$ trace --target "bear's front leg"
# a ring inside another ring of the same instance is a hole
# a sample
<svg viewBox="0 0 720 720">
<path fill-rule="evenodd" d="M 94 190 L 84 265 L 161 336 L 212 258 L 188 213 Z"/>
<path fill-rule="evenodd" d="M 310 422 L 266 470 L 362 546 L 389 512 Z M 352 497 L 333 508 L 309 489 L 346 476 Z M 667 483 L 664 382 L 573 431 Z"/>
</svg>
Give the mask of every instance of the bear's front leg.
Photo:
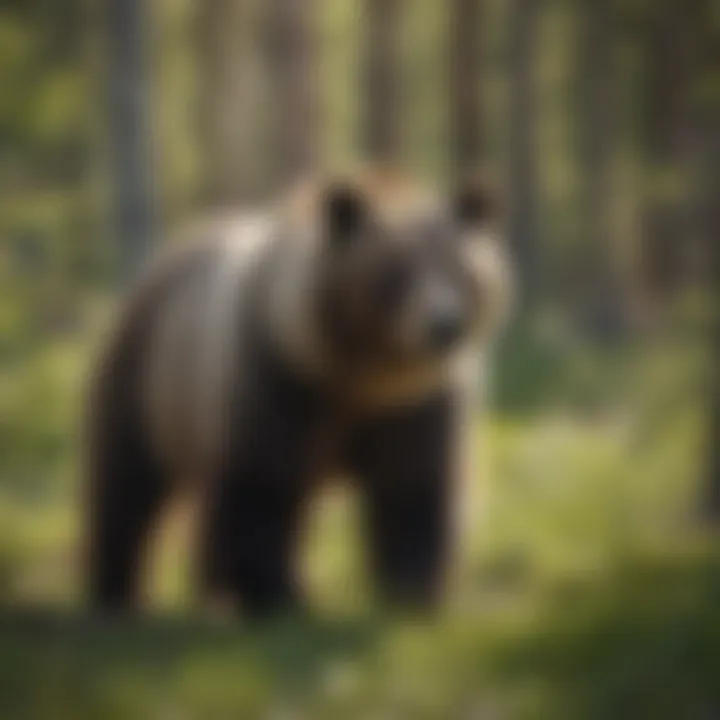
<svg viewBox="0 0 720 720">
<path fill-rule="evenodd" d="M 454 415 L 451 396 L 443 396 L 424 403 L 421 407 L 389 413 L 361 428 L 353 444 L 354 465 L 365 497 L 367 522 L 369 534 L 371 567 L 383 599 L 391 605 L 433 610 L 441 600 L 450 558 L 451 522 L 450 503 L 453 486 L 452 428 Z"/>
</svg>

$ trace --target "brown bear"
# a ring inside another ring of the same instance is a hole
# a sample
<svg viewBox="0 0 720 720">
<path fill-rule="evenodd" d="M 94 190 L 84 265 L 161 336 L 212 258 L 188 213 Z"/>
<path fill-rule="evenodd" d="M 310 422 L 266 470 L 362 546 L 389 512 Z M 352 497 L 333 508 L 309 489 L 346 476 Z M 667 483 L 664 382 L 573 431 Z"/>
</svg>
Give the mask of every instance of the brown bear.
<svg viewBox="0 0 720 720">
<path fill-rule="evenodd" d="M 495 229 L 494 202 L 481 184 L 469 182 L 446 198 L 393 169 L 376 167 L 342 176 L 318 178 L 294 190 L 275 207 L 255 215 L 239 213 L 213 219 L 194 229 L 188 242 L 171 245 L 150 267 L 130 295 L 106 348 L 92 387 L 88 428 L 90 490 L 88 579 L 92 605 L 105 609 L 130 609 L 137 599 L 139 568 L 144 544 L 161 508 L 183 480 L 201 492 L 200 580 L 205 592 L 229 599 L 246 613 L 262 614 L 303 605 L 296 562 L 307 507 L 321 481 L 341 473 L 357 485 L 363 500 L 371 569 L 382 598 L 389 602 L 434 606 L 441 599 L 452 546 L 452 502 L 462 425 L 460 409 L 480 371 L 481 351 L 487 347 L 506 312 L 510 279 L 508 256 Z"/>
</svg>

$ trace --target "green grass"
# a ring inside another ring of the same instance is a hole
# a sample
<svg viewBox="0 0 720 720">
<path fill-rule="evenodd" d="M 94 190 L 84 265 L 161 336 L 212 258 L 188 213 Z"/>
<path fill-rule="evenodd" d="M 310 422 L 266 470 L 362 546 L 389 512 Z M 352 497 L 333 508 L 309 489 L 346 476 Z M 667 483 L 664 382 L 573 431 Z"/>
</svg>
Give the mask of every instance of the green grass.
<svg viewBox="0 0 720 720">
<path fill-rule="evenodd" d="M 288 619 L 264 626 L 248 627 L 188 614 L 185 554 L 189 534 L 182 518 L 168 528 L 156 553 L 153 615 L 142 620 L 109 622 L 84 617 L 77 606 L 77 511 L 76 456 L 68 429 L 75 422 L 83 348 L 51 347 L 5 374 L 5 396 L 14 418 L 0 475 L 0 596 L 6 603 L 0 618 L 0 718 L 85 720 L 90 718 L 220 720 L 227 718 L 459 719 L 710 718 L 720 710 L 720 565 L 715 547 L 697 531 L 694 513 L 701 470 L 703 414 L 695 384 L 703 359 L 686 344 L 612 352 L 545 353 L 542 366 L 527 348 L 516 349 L 503 367 L 531 390 L 503 401 L 490 426 L 477 432 L 482 451 L 467 513 L 474 521 L 465 536 L 448 606 L 436 622 L 378 615 L 363 571 L 361 534 L 352 494 L 333 492 L 321 500 L 309 530 L 306 570 L 315 610 L 313 619 Z M 537 401 L 552 378 L 553 400 Z"/>
</svg>

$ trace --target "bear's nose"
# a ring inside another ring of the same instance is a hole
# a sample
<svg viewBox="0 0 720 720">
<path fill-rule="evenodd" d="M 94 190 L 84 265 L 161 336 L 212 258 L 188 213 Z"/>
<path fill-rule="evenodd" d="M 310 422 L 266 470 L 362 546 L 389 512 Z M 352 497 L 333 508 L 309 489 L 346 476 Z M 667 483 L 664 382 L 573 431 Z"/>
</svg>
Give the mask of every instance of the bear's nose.
<svg viewBox="0 0 720 720">
<path fill-rule="evenodd" d="M 462 335 L 464 326 L 463 320 L 460 312 L 455 308 L 449 308 L 435 314 L 431 323 L 429 330 L 431 345 L 437 350 L 445 350 L 459 340 Z"/>
</svg>

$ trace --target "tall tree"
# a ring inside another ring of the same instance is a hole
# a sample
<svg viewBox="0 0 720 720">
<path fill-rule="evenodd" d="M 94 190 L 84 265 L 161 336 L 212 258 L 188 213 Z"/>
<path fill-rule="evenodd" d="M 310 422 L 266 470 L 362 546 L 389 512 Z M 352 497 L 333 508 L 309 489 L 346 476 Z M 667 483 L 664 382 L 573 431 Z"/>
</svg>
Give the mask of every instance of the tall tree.
<svg viewBox="0 0 720 720">
<path fill-rule="evenodd" d="M 474 171 L 482 159 L 482 124 L 480 90 L 481 85 L 480 28 L 481 0 L 453 0 L 450 21 L 450 61 L 449 65 L 451 170 L 452 175 L 457 178 Z"/>
<path fill-rule="evenodd" d="M 363 0 L 364 21 L 362 41 L 361 74 L 361 145 L 363 154 L 368 160 L 397 160 L 401 152 L 401 86 L 400 29 L 402 0 Z"/>
<path fill-rule="evenodd" d="M 711 354 L 709 386 L 708 390 L 709 412 L 707 435 L 707 461 L 703 512 L 714 527 L 720 528 L 720 326 L 720 238 L 720 204 L 717 197 L 717 189 L 720 185 L 720 115 L 720 108 L 715 108 L 713 129 L 709 130 L 710 137 L 707 149 L 709 154 L 706 170 L 707 214 L 707 229 L 710 233 L 711 267 L 711 311 L 713 315 L 711 319 L 710 350 Z"/>
<path fill-rule="evenodd" d="M 540 0 L 511 0 L 509 11 L 509 76 L 510 87 L 509 110 L 509 237 L 516 254 L 521 282 L 521 301 L 525 305 L 537 292 L 536 209 L 536 148 L 535 129 L 537 124 L 535 71 Z"/>
<path fill-rule="evenodd" d="M 149 29 L 148 4 L 140 0 L 107 0 L 107 32 L 109 107 L 109 138 L 114 184 L 114 213 L 116 234 L 119 245 L 119 264 L 122 277 L 126 279 L 133 274 L 143 254 L 150 244 L 153 224 L 151 141 L 148 114 L 149 74 L 148 70 L 147 35 Z"/>
<path fill-rule="evenodd" d="M 720 305 L 720 204 L 717 197 L 717 189 L 720 185 L 720 116 L 720 108 L 715 107 L 714 118 L 709 144 L 706 183 L 708 199 L 707 206 L 707 223 L 710 236 L 711 262 L 711 307 L 713 311 L 710 342 L 711 346 L 710 381 L 709 393 L 708 452 L 705 504 L 705 513 L 715 527 L 720 527 L 720 369 L 720 313 L 718 309 Z M 710 188 L 715 188 L 714 196 L 710 197 L 711 193 Z"/>
<path fill-rule="evenodd" d="M 696 185 L 700 199 L 702 245 L 709 262 L 710 335 L 709 340 L 710 356 L 707 398 L 708 402 L 707 451 L 701 513 L 715 529 L 720 528 L 720 313 L 720 143 L 720 95 L 717 91 L 717 83 L 720 76 L 720 19 L 711 0 L 692 0 L 696 9 L 695 38 L 700 51 L 693 85 L 695 102 L 696 132 L 700 144 L 698 181 Z"/>
<path fill-rule="evenodd" d="M 319 160 L 319 132 L 318 75 L 314 54 L 316 43 L 315 31 L 316 9 L 313 0 L 269 0 L 266 7 L 267 19 L 270 84 L 273 97 L 272 113 L 276 123 L 276 133 L 272 143 L 275 152 L 274 169 L 277 182 L 284 183 L 314 168 Z"/>
<path fill-rule="evenodd" d="M 248 191 L 248 151 L 254 103 L 249 102 L 252 82 L 249 57 L 249 35 L 246 22 L 248 9 L 247 0 L 213 0 L 198 3 L 196 21 L 196 48 L 198 73 L 197 92 L 198 127 L 202 175 L 200 196 L 203 202 L 215 205 L 230 203 L 239 199 Z"/>
<path fill-rule="evenodd" d="M 683 244 L 677 241 L 686 231 L 686 204 L 682 192 L 685 184 L 691 137 L 689 115 L 689 93 L 694 36 L 692 28 L 690 7 L 696 4 L 694 0 L 657 0 L 648 7 L 645 48 L 646 88 L 642 134 L 645 140 L 645 195 L 643 217 L 643 252 L 646 282 L 651 298 L 660 299 L 677 287 L 683 263 Z"/>
<path fill-rule="evenodd" d="M 610 333 L 617 328 L 621 315 L 621 301 L 612 240 L 612 209 L 613 163 L 615 147 L 618 137 L 618 79 L 615 75 L 617 38 L 612 0 L 584 0 L 576 4 L 576 21 L 575 108 L 574 112 L 579 172 L 579 235 L 586 250 L 583 263 L 582 284 L 585 294 L 581 301 L 589 329 L 594 332 Z"/>
</svg>

